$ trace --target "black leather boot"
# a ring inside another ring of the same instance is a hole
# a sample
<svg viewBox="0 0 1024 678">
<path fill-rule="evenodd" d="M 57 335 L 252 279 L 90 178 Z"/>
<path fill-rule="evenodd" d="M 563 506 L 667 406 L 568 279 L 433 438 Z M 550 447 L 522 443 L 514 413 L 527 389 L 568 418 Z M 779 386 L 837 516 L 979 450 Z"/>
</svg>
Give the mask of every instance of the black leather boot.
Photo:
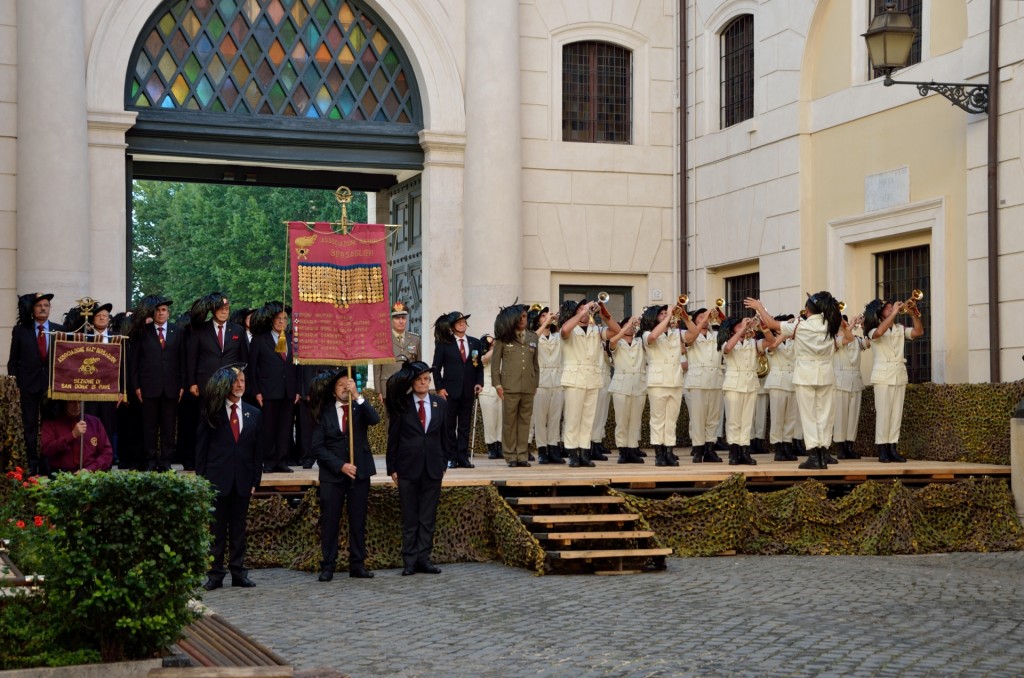
<svg viewBox="0 0 1024 678">
<path fill-rule="evenodd" d="M 828 469 L 824 459 L 824 448 L 815 448 L 807 451 L 807 459 L 797 467 L 801 469 L 823 470 Z"/>
<path fill-rule="evenodd" d="M 841 460 L 853 459 L 854 457 L 850 456 L 848 444 L 850 444 L 846 440 L 841 442 L 837 442 L 835 443 L 838 453 L 837 458 Z"/>
<path fill-rule="evenodd" d="M 668 464 L 665 458 L 664 447 L 660 445 L 654 445 L 655 459 L 655 466 L 661 467 L 668 466 Z"/>
<path fill-rule="evenodd" d="M 757 461 L 752 458 L 750 452 L 750 446 L 742 446 L 740 449 L 740 460 L 742 464 L 747 465 L 757 465 Z"/>
<path fill-rule="evenodd" d="M 638 448 L 630 448 L 630 463 L 641 464 L 646 463 L 642 455 L 642 451 Z"/>
<path fill-rule="evenodd" d="M 647 452 L 643 449 L 638 447 L 639 448 L 633 448 L 636 453 L 641 457 L 646 457 L 648 456 Z"/>
<path fill-rule="evenodd" d="M 889 457 L 887 444 L 875 444 L 878 461 L 884 463 L 889 463 L 893 460 L 889 458 Z"/>
<path fill-rule="evenodd" d="M 714 443 L 714 449 L 717 451 L 728 451 L 730 446 L 728 445 L 722 437 L 718 437 Z"/>
<path fill-rule="evenodd" d="M 730 444 L 728 450 L 729 450 L 728 457 L 728 465 L 739 465 L 743 463 L 740 455 L 739 446 L 734 444 Z"/>
<path fill-rule="evenodd" d="M 503 456 L 499 450 L 497 441 L 488 445 L 488 459 L 501 459 Z"/>
<path fill-rule="evenodd" d="M 826 464 L 838 464 L 838 460 L 830 454 L 828 447 L 819 448 L 823 451 L 823 459 Z"/>
<path fill-rule="evenodd" d="M 808 452 L 805 447 L 803 439 L 794 438 L 792 442 L 793 450 L 794 455 L 798 457 L 804 456 L 808 456 Z"/>
<path fill-rule="evenodd" d="M 539 464 L 547 464 L 551 463 L 549 456 L 548 449 L 550 449 L 546 446 L 538 446 L 538 454 L 537 456 Z"/>
<path fill-rule="evenodd" d="M 847 453 L 850 459 L 860 459 L 861 455 L 855 450 L 855 441 L 846 441 L 847 449 Z"/>
<path fill-rule="evenodd" d="M 783 461 L 797 461 L 798 458 L 795 452 L 794 447 L 792 443 L 782 443 L 784 457 Z"/>
<path fill-rule="evenodd" d="M 668 465 L 669 466 L 678 467 L 679 465 L 678 457 L 674 453 L 674 448 L 665 445 L 664 449 L 666 450 L 665 455 L 665 459 Z"/>
<path fill-rule="evenodd" d="M 587 467 L 595 467 L 595 464 L 592 460 L 592 453 L 590 449 L 585 448 L 580 451 L 580 466 Z"/>
<path fill-rule="evenodd" d="M 580 467 L 580 457 L 579 450 L 575 449 L 567 449 L 566 451 L 568 455 L 568 466 L 571 468 L 576 468 Z"/>
<path fill-rule="evenodd" d="M 624 447 L 623 445 L 618 448 L 619 455 L 616 463 L 623 464 L 629 463 L 629 448 Z"/>
<path fill-rule="evenodd" d="M 888 452 L 890 461 L 898 463 L 904 463 L 908 460 L 897 452 L 897 443 L 888 443 Z"/>
<path fill-rule="evenodd" d="M 701 463 L 704 461 L 705 451 L 705 446 L 701 445 L 694 445 L 691 450 L 691 455 L 692 463 Z"/>
<path fill-rule="evenodd" d="M 548 457 L 551 464 L 565 464 L 567 460 L 563 457 L 561 444 L 557 444 L 548 446 Z"/>
<path fill-rule="evenodd" d="M 590 458 L 595 461 L 607 461 L 608 457 L 605 453 L 605 449 L 602 442 L 598 441 L 596 442 L 592 442 L 590 452 Z"/>
<path fill-rule="evenodd" d="M 703 461 L 709 463 L 723 463 L 723 461 L 716 452 L 714 443 L 705 443 L 703 457 Z"/>
</svg>

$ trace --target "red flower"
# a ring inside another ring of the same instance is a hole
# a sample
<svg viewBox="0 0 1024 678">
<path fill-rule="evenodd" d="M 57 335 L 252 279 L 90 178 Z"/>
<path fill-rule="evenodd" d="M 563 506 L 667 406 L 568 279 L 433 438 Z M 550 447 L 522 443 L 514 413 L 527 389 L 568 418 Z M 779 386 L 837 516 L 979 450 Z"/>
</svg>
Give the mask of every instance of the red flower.
<svg viewBox="0 0 1024 678">
<path fill-rule="evenodd" d="M 35 516 L 34 519 L 34 523 L 36 527 L 42 527 L 44 523 L 44 520 L 42 516 Z"/>
<path fill-rule="evenodd" d="M 19 529 L 23 529 L 26 527 L 26 523 L 22 520 L 17 520 L 16 525 Z"/>
</svg>

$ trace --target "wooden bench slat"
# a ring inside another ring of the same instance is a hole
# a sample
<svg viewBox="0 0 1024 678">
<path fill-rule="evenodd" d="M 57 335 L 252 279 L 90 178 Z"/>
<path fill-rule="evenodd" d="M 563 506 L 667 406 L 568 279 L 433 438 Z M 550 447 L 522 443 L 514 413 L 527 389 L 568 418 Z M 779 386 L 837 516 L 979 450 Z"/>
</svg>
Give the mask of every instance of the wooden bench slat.
<svg viewBox="0 0 1024 678">
<path fill-rule="evenodd" d="M 624 530 L 622 531 L 569 532 L 558 532 L 536 533 L 532 536 L 539 540 L 564 540 L 568 541 L 577 540 L 608 539 L 631 539 L 650 538 L 654 536 L 655 532 L 647 530 Z"/>
<path fill-rule="evenodd" d="M 639 519 L 639 514 L 631 513 L 623 513 L 619 514 L 595 514 L 573 515 L 540 515 L 520 516 L 521 521 L 525 524 L 555 524 L 559 523 L 563 524 L 582 523 L 604 523 L 611 522 L 615 523 L 633 521 Z"/>
<path fill-rule="evenodd" d="M 519 505 L 523 506 L 532 505 L 569 505 L 578 504 L 582 505 L 591 504 L 605 504 L 612 505 L 625 503 L 625 498 L 617 496 L 558 496 L 554 497 L 508 497 L 504 499 L 511 505 Z"/>
<path fill-rule="evenodd" d="M 561 559 L 607 558 L 614 557 L 662 556 L 666 556 L 672 553 L 672 548 L 650 548 L 648 549 L 622 549 L 567 551 L 547 551 L 547 555 L 552 558 Z"/>
</svg>

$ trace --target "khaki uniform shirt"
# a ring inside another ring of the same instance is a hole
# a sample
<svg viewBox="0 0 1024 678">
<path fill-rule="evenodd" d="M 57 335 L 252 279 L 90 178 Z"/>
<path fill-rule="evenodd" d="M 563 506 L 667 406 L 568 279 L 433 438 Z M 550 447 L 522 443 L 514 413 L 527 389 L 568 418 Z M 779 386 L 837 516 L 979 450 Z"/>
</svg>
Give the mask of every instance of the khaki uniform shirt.
<svg viewBox="0 0 1024 678">
<path fill-rule="evenodd" d="M 814 314 L 803 320 L 794 320 L 781 323 L 780 332 L 784 337 L 793 336 L 795 348 L 795 362 L 793 384 L 818 386 L 834 384 L 833 356 L 836 349 L 835 340 L 828 336 L 826 322 L 821 314 Z"/>
<path fill-rule="evenodd" d="M 568 338 L 564 339 L 562 348 L 563 368 L 561 383 L 562 387 L 572 387 L 586 389 L 599 389 L 603 386 L 602 367 L 601 362 L 604 358 L 602 328 L 589 324 L 586 329 L 580 326 L 574 327 Z"/>
<path fill-rule="evenodd" d="M 645 353 L 642 338 L 634 337 L 631 343 L 627 343 L 624 339 L 619 341 L 613 350 L 612 355 L 614 374 L 608 389 L 609 393 L 617 393 L 634 396 L 643 396 L 646 391 Z"/>
<path fill-rule="evenodd" d="M 378 392 L 383 393 L 387 379 L 400 370 L 403 363 L 416 361 L 421 359 L 421 341 L 419 335 L 409 332 L 399 335 L 392 331 L 393 349 L 396 362 L 389 364 L 380 364 L 374 365 L 374 386 Z"/>
<path fill-rule="evenodd" d="M 688 347 L 687 352 L 688 367 L 685 378 L 685 385 L 687 389 L 717 389 L 721 387 L 720 374 L 721 353 L 717 350 L 717 334 L 709 331 L 704 335 L 698 335 L 694 342 Z"/>
<path fill-rule="evenodd" d="M 532 394 L 536 392 L 539 382 L 538 347 L 538 337 L 533 331 L 525 331 L 521 339 L 517 337 L 514 341 L 506 342 L 495 339 L 490 365 L 491 381 L 494 387 L 502 387 L 505 392 Z"/>
<path fill-rule="evenodd" d="M 759 389 L 759 381 L 756 374 L 757 368 L 757 350 L 756 341 L 752 339 L 746 339 L 737 343 L 728 354 L 724 354 L 725 370 L 724 382 L 722 387 L 723 391 L 729 391 L 749 393 L 756 393 Z"/>
<path fill-rule="evenodd" d="M 790 339 L 783 342 L 768 353 L 770 369 L 765 381 L 765 389 L 793 392 L 793 375 L 795 352 L 795 343 Z"/>
<path fill-rule="evenodd" d="M 870 378 L 872 384 L 899 385 L 904 385 L 908 383 L 905 354 L 905 344 L 912 329 L 899 324 L 893 324 L 891 328 L 883 334 L 879 336 L 876 329 L 872 334 L 873 365 Z"/>
<path fill-rule="evenodd" d="M 539 336 L 538 343 L 538 361 L 540 372 L 539 387 L 546 388 L 560 388 L 562 371 L 562 347 L 563 341 L 557 333 L 550 333 L 546 336 Z"/>
<path fill-rule="evenodd" d="M 647 387 L 666 387 L 671 388 L 682 387 L 684 383 L 684 374 L 680 363 L 681 349 L 681 336 L 678 330 L 669 329 L 664 332 L 651 344 L 648 340 L 651 332 L 643 332 L 643 342 L 646 348 L 647 376 Z"/>
<path fill-rule="evenodd" d="M 855 336 L 855 340 L 844 346 L 837 348 L 834 361 L 834 365 L 836 381 L 836 389 L 845 392 L 861 392 L 864 388 L 861 372 L 861 356 L 863 339 Z"/>
</svg>

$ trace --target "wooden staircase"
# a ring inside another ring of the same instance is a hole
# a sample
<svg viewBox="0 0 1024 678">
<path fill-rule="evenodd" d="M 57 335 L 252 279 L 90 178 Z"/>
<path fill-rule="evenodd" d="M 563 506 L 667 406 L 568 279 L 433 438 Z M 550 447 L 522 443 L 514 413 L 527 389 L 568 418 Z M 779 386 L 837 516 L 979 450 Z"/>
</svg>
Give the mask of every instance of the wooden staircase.
<svg viewBox="0 0 1024 678">
<path fill-rule="evenodd" d="M 565 480 L 554 483 L 519 479 L 494 482 L 500 494 L 516 513 L 523 524 L 540 543 L 546 553 L 545 564 L 547 573 L 619 575 L 666 569 L 665 559 L 673 549 L 658 547 L 654 531 L 644 528 L 640 514 L 625 512 L 624 498 L 609 494 L 607 485 L 590 480 Z"/>
</svg>

